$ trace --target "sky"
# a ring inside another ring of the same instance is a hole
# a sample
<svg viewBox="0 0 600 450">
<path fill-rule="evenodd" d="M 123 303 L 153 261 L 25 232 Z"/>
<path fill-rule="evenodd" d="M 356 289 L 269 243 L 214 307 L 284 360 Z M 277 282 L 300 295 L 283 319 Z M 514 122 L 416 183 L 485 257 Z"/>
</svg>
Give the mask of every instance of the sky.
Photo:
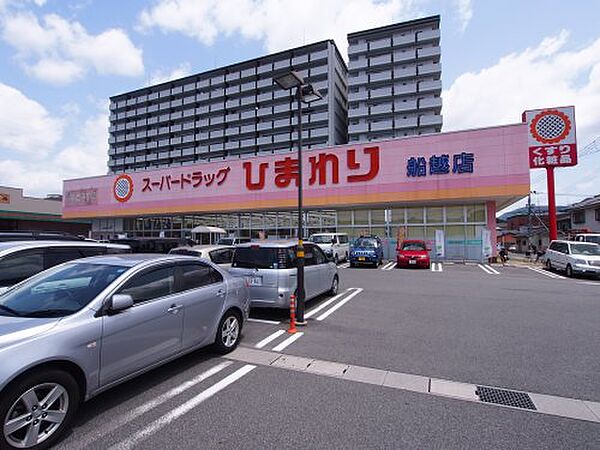
<svg viewBox="0 0 600 450">
<path fill-rule="evenodd" d="M 583 149 L 600 135 L 600 64 L 600 0 L 527 0 L 327 0 L 145 0 L 0 0 L 0 185 L 22 187 L 28 195 L 42 196 L 62 191 L 62 180 L 106 173 L 109 97 L 123 92 L 332 37 L 343 55 L 347 52 L 347 33 L 440 13 L 441 17 L 443 131 L 464 129 L 520 122 L 522 110 L 575 104 L 578 142 L 581 156 L 579 166 L 557 170 L 557 202 L 564 205 L 600 193 L 600 141 Z M 547 204 L 544 171 L 532 171 L 533 202 Z"/>
</svg>

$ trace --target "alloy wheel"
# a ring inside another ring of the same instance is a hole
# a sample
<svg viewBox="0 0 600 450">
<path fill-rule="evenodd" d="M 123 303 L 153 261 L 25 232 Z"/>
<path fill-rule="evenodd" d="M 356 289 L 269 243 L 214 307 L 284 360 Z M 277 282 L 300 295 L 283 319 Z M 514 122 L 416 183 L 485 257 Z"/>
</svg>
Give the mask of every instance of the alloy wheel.
<svg viewBox="0 0 600 450">
<path fill-rule="evenodd" d="M 239 321 L 235 315 L 231 315 L 223 322 L 221 334 L 222 342 L 225 347 L 230 348 L 234 346 L 238 339 L 239 333 Z"/>
<path fill-rule="evenodd" d="M 3 429 L 4 436 L 8 443 L 17 448 L 29 448 L 37 445 L 45 441 L 56 432 L 64 421 L 69 409 L 69 396 L 67 390 L 58 383 L 43 383 L 33 387 L 21 395 L 10 408 L 4 420 Z"/>
</svg>

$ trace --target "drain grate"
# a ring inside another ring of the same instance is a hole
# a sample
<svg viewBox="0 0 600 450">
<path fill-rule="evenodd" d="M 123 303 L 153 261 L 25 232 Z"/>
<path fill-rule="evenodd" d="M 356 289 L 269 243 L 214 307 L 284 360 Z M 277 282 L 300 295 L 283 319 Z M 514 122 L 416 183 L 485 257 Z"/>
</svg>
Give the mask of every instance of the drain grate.
<svg viewBox="0 0 600 450">
<path fill-rule="evenodd" d="M 477 385 L 476 394 L 480 399 L 483 402 L 498 404 L 519 408 L 533 410 L 537 410 L 529 395 L 525 393 L 500 389 L 478 386 Z"/>
</svg>

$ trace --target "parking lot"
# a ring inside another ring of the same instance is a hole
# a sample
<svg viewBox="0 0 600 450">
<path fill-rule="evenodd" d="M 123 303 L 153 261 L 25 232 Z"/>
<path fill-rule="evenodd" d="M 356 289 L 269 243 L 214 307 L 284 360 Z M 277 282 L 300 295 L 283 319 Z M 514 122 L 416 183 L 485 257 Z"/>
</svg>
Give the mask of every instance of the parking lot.
<svg viewBox="0 0 600 450">
<path fill-rule="evenodd" d="M 348 448 L 455 447 L 536 448 L 596 447 L 600 439 L 600 280 L 578 278 L 571 279 L 534 267 L 467 264 L 433 264 L 431 269 L 396 269 L 391 262 L 377 268 L 352 269 L 340 264 L 340 293 L 334 297 L 321 297 L 307 304 L 308 325 L 293 335 L 287 334 L 286 314 L 265 310 L 253 311 L 252 318 L 245 326 L 241 346 L 231 354 L 220 358 L 206 350 L 198 351 L 122 385 L 84 404 L 69 436 L 60 444 L 62 448 Z M 522 392 L 534 405 L 510 407 L 482 401 L 483 387 L 502 388 L 523 400 Z"/>
</svg>

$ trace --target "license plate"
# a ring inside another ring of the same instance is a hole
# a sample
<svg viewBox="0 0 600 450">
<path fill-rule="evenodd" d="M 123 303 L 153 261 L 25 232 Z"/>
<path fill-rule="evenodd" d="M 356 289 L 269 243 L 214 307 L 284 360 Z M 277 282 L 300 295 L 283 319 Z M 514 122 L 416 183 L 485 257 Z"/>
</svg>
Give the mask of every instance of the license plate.
<svg viewBox="0 0 600 450">
<path fill-rule="evenodd" d="M 361 261 L 365 261 L 365 257 L 359 257 L 358 260 Z"/>
<path fill-rule="evenodd" d="M 262 277 L 250 277 L 249 280 L 249 285 L 252 286 L 262 286 Z"/>
<path fill-rule="evenodd" d="M 415 264 L 418 262 L 415 260 L 411 260 L 410 259 L 409 264 Z"/>
</svg>

